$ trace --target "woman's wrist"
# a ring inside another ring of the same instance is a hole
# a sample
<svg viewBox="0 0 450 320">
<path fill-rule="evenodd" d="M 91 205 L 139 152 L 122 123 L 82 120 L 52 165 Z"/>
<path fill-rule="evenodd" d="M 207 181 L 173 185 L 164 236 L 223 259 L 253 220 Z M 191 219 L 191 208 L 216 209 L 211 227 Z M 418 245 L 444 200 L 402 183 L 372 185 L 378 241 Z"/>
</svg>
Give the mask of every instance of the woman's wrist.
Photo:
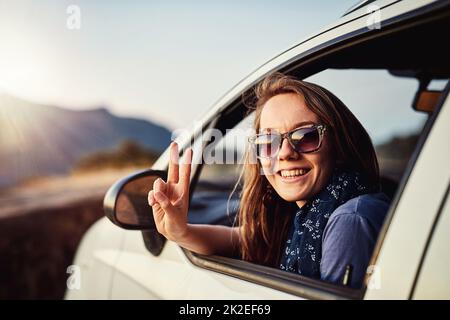
<svg viewBox="0 0 450 320">
<path fill-rule="evenodd" d="M 192 234 L 192 225 L 190 224 L 186 224 L 186 226 L 184 229 L 177 238 L 176 241 L 178 244 L 187 243 L 191 242 L 190 236 L 191 238 Z"/>
<path fill-rule="evenodd" d="M 209 230 L 207 233 L 205 228 L 214 227 L 214 226 L 203 225 L 187 224 L 185 231 L 179 238 L 176 242 L 182 247 L 186 249 L 190 250 L 199 254 L 208 255 L 214 254 L 215 252 L 214 248 L 211 247 L 211 235 Z"/>
</svg>

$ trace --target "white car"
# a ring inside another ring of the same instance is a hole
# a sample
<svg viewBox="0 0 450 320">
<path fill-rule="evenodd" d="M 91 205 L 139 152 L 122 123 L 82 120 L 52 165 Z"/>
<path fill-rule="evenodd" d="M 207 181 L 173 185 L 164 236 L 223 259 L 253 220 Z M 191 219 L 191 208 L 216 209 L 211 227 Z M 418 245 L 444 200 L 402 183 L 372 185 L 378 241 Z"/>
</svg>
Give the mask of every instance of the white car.
<svg viewBox="0 0 450 320">
<path fill-rule="evenodd" d="M 450 29 L 450 1 L 412 0 L 362 1 L 335 23 L 273 58 L 236 85 L 215 104 L 179 146 L 184 150 L 195 140 L 194 155 L 201 155 L 204 148 L 214 146 L 219 152 L 227 139 L 234 139 L 232 128 L 247 127 L 252 116 L 243 102 L 242 96 L 267 74 L 278 71 L 321 84 L 340 97 L 357 116 L 372 137 L 379 157 L 384 191 L 393 199 L 375 248 L 364 287 L 357 289 L 331 284 L 275 269 L 227 257 L 198 255 L 168 241 L 157 232 L 147 200 L 148 191 L 156 177 L 164 177 L 168 166 L 168 151 L 164 152 L 151 169 L 123 178 L 110 188 L 104 200 L 106 216 L 88 230 L 79 246 L 74 263 L 79 268 L 80 286 L 66 291 L 65 299 L 450 299 L 450 192 L 450 102 L 448 81 L 450 74 L 450 53 L 447 36 Z M 191 199 L 189 222 L 230 225 L 238 199 L 233 198 L 228 204 L 228 194 L 236 179 L 236 165 L 193 165 L 191 180 Z M 226 135 L 222 142 L 200 141 L 197 136 L 209 128 L 216 128 Z"/>
</svg>

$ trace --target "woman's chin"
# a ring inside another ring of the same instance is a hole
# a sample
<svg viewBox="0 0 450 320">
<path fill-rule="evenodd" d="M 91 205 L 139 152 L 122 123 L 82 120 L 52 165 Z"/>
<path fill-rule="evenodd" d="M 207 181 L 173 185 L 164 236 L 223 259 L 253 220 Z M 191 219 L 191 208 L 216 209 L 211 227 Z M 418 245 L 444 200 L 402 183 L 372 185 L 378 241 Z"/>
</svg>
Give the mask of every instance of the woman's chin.
<svg viewBox="0 0 450 320">
<path fill-rule="evenodd" d="M 301 191 L 288 190 L 284 190 L 278 193 L 284 200 L 290 202 L 294 202 L 301 201 L 308 198 L 307 192 Z"/>
</svg>

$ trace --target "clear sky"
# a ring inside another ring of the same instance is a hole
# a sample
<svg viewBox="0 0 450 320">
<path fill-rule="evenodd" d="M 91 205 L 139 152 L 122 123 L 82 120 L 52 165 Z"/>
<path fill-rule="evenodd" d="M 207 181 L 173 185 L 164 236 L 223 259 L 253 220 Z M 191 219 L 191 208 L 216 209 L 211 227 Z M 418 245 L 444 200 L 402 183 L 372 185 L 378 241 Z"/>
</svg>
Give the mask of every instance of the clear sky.
<svg viewBox="0 0 450 320">
<path fill-rule="evenodd" d="M 336 1 L 262 1 L 258 0 L 236 1 L 184 1 L 42 0 L 0 0 L 0 90 L 37 102 L 54 104 L 72 108 L 89 108 L 97 104 L 107 105 L 115 114 L 137 116 L 154 119 L 172 127 L 183 125 L 208 109 L 219 97 L 236 83 L 267 60 L 322 27 L 336 20 L 356 0 Z M 65 10 L 71 4 L 77 4 L 81 11 L 81 30 L 70 30 L 65 26 L 68 15 Z"/>
<path fill-rule="evenodd" d="M 35 102 L 77 109 L 91 108 L 99 105 L 106 106 L 117 115 L 139 117 L 154 120 L 172 129 L 183 127 L 200 116 L 222 95 L 235 84 L 267 60 L 339 18 L 357 0 L 340 0 L 304 1 L 298 0 L 264 1 L 259 0 L 203 1 L 48 0 L 0 0 L 0 91 Z M 81 9 L 81 30 L 71 30 L 66 27 L 67 7 L 73 3 Z M 346 82 L 335 75 L 319 77 L 324 85 L 340 87 L 343 96 L 351 92 L 351 86 L 341 86 Z M 414 121 L 405 121 L 399 118 L 397 124 L 406 128 L 416 125 Z"/>
</svg>

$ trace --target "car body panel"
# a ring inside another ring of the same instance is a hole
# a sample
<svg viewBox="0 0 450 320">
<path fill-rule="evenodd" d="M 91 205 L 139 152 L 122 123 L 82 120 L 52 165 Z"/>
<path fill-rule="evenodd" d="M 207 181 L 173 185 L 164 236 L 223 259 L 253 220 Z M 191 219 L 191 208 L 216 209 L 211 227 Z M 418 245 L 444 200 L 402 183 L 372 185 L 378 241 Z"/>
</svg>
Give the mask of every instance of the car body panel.
<svg viewBox="0 0 450 320">
<path fill-rule="evenodd" d="M 125 230 L 115 227 L 106 217 L 97 221 L 85 234 L 78 248 L 73 265 L 79 267 L 80 272 L 79 274 L 81 282 L 80 288 L 67 289 L 65 299 L 71 300 L 88 299 L 109 299 L 116 262 L 122 249 L 123 240 L 126 233 Z"/>
<path fill-rule="evenodd" d="M 448 190 L 446 201 L 441 212 L 436 229 L 431 238 L 429 249 L 426 253 L 423 266 L 420 271 L 416 287 L 413 294 L 413 299 L 449 299 L 450 295 L 450 276 L 449 272 L 450 264 L 449 246 L 450 240 L 450 190 Z"/>
<path fill-rule="evenodd" d="M 116 299 L 246 299 L 288 299 L 299 298 L 292 295 L 215 272 L 203 269 L 192 265 L 180 247 L 175 243 L 168 241 L 160 255 L 156 257 L 151 254 L 145 249 L 140 232 L 127 232 L 124 248 L 116 265 L 111 298 Z"/>
</svg>

